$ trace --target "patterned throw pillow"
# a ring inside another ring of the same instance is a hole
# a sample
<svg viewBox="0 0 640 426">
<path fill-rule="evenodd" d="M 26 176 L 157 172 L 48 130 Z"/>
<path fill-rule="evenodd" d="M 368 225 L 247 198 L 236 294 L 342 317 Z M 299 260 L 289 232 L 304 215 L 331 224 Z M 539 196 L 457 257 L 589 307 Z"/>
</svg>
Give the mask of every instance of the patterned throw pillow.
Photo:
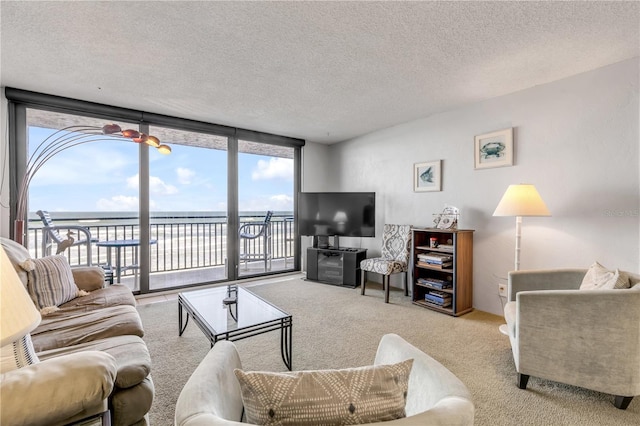
<svg viewBox="0 0 640 426">
<path fill-rule="evenodd" d="M 351 425 L 392 420 L 405 417 L 405 408 L 409 377 L 413 362 L 413 358 L 393 365 L 380 365 L 338 370 L 322 370 L 278 373 L 262 372 L 245 372 L 239 369 L 234 370 L 240 384 L 247 422 L 259 425 Z"/>
<path fill-rule="evenodd" d="M 57 306 L 76 298 L 79 290 L 75 283 L 69 263 L 65 256 L 59 255 L 54 256 L 49 256 L 37 259 L 31 259 L 24 262 L 19 266 L 28 272 L 28 279 L 27 290 L 36 305 L 43 315 L 54 310 Z"/>
<path fill-rule="evenodd" d="M 591 290 L 614 289 L 622 289 L 630 287 L 629 277 L 625 273 L 620 273 L 618 269 L 612 272 L 597 262 L 594 262 L 588 270 L 580 286 L 580 290 Z"/>
</svg>

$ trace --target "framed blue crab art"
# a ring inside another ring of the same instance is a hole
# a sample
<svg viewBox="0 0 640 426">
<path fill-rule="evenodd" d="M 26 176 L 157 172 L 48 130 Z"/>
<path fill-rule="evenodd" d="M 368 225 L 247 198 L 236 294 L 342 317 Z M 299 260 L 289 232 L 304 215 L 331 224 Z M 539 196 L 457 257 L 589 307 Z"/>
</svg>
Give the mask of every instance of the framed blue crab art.
<svg viewBox="0 0 640 426">
<path fill-rule="evenodd" d="M 441 191 L 441 160 L 427 162 L 414 164 L 414 192 L 437 191 Z"/>
<path fill-rule="evenodd" d="M 509 166 L 513 166 L 513 128 L 509 128 L 481 135 L 475 136 L 475 147 L 474 151 L 475 165 L 475 169 L 480 169 Z"/>
</svg>

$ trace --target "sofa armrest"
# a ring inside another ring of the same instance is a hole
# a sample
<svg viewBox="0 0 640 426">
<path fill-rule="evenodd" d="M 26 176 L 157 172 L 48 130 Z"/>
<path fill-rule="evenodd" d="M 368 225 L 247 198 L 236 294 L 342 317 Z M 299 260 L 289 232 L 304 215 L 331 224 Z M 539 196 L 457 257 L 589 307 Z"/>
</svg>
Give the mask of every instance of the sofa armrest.
<svg viewBox="0 0 640 426">
<path fill-rule="evenodd" d="M 632 396 L 640 394 L 640 292 L 630 289 L 618 290 L 564 290 L 519 292 L 516 297 L 516 328 L 514 356 L 519 373 L 566 383 L 616 395 Z"/>
<path fill-rule="evenodd" d="M 588 269 L 550 269 L 548 270 L 538 270 L 510 271 L 508 274 L 508 301 L 516 301 L 516 294 L 521 291 L 550 290 L 578 290 Z"/>
<path fill-rule="evenodd" d="M 41 362 L 2 374 L 0 387 L 2 398 L 2 409 L 0 413 L 0 424 L 51 425 L 62 424 L 102 412 L 107 409 L 107 399 L 113 388 L 116 375 L 116 361 L 111 355 L 97 351 L 88 351 L 82 353 L 66 355 Z"/>
<path fill-rule="evenodd" d="M 243 409 L 240 385 L 233 370 L 242 368 L 238 353 L 233 343 L 226 341 L 220 341 L 211 349 L 192 374 L 179 395 L 175 409 L 175 426 L 214 425 L 240 425 Z"/>
<path fill-rule="evenodd" d="M 76 267 L 72 268 L 72 272 L 74 280 L 79 289 L 90 292 L 104 287 L 105 281 L 105 277 L 104 270 L 100 267 L 91 266 L 87 267 Z"/>
<path fill-rule="evenodd" d="M 474 414 L 474 405 L 469 391 L 466 387 L 456 376 L 440 363 L 396 334 L 388 334 L 383 336 L 379 344 L 374 363 L 376 365 L 397 363 L 411 358 L 414 360 L 410 376 L 406 408 L 407 419 L 398 420 L 398 424 L 429 424 L 468 425 L 473 424 Z"/>
</svg>

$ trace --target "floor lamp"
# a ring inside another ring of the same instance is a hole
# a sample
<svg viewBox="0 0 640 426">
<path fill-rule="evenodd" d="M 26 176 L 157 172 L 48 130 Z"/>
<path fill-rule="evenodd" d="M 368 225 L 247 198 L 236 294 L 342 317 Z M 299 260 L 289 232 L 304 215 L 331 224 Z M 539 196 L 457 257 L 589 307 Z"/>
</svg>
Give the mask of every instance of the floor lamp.
<svg viewBox="0 0 640 426">
<path fill-rule="evenodd" d="M 546 205 L 533 184 L 518 184 L 509 186 L 503 196 L 493 214 L 493 216 L 516 216 L 515 266 L 514 270 L 518 271 L 520 268 L 521 234 L 522 216 L 549 216 L 551 215 Z M 501 325 L 500 330 L 503 334 L 507 334 L 506 325 Z"/>
</svg>

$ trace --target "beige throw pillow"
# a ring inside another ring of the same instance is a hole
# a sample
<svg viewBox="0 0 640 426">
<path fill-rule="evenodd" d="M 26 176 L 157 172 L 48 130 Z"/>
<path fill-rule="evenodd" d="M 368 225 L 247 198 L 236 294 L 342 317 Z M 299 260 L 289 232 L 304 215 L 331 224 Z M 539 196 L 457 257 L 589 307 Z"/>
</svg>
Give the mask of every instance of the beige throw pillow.
<svg viewBox="0 0 640 426">
<path fill-rule="evenodd" d="M 56 310 L 58 306 L 77 297 L 79 290 L 75 283 L 71 269 L 67 259 L 61 255 L 49 256 L 37 259 L 31 259 L 19 264 L 21 268 L 28 272 L 28 279 L 27 290 L 36 305 L 43 315 Z"/>
<path fill-rule="evenodd" d="M 405 408 L 409 377 L 413 362 L 413 358 L 393 365 L 380 365 L 338 370 L 322 370 L 278 373 L 262 372 L 245 372 L 238 369 L 234 371 L 240 384 L 247 422 L 259 425 L 352 425 L 392 420 L 405 417 Z"/>
<path fill-rule="evenodd" d="M 630 285 L 628 276 L 624 273 L 620 273 L 618 269 L 612 272 L 597 262 L 594 262 L 588 270 L 581 284 L 580 290 L 592 290 L 615 289 L 620 289 L 629 288 Z"/>
</svg>

